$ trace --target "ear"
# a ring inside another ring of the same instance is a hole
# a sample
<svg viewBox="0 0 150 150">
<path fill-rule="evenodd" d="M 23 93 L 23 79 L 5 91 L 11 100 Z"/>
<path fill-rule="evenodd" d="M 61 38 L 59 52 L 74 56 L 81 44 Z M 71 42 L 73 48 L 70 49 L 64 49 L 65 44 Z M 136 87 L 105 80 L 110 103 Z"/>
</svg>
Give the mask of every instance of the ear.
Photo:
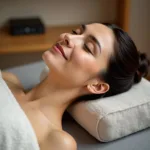
<svg viewBox="0 0 150 150">
<path fill-rule="evenodd" d="M 105 83 L 102 83 L 98 82 L 93 84 L 89 84 L 87 85 L 87 89 L 90 93 L 97 94 L 101 94 L 106 93 L 109 89 L 109 87 L 110 89 L 109 84 Z"/>
</svg>

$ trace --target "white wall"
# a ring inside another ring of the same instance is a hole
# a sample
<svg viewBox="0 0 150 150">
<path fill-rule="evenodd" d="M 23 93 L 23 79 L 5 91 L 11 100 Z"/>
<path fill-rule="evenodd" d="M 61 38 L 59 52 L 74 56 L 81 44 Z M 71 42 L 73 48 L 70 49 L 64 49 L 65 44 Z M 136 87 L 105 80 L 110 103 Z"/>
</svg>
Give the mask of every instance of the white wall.
<svg viewBox="0 0 150 150">
<path fill-rule="evenodd" d="M 116 8 L 117 0 L 0 0 L 0 26 L 8 19 L 11 17 L 17 17 L 40 16 L 43 20 L 45 24 L 53 25 L 72 24 L 77 24 L 93 22 L 100 21 L 105 22 L 109 21 L 110 22 L 114 22 L 116 18 Z"/>
<path fill-rule="evenodd" d="M 150 0 L 131 0 L 131 11 L 129 27 L 129 32 L 135 42 L 138 49 L 142 52 L 146 52 L 150 59 Z"/>
</svg>

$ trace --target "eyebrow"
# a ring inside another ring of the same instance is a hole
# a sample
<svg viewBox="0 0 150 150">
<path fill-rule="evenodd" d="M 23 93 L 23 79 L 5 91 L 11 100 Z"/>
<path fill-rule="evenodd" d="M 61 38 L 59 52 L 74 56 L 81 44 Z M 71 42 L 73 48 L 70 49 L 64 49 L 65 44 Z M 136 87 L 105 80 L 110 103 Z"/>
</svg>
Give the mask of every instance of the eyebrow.
<svg viewBox="0 0 150 150">
<path fill-rule="evenodd" d="M 91 35 L 90 36 L 90 37 L 98 46 L 100 50 L 100 54 L 101 52 L 101 46 L 99 42 L 95 36 Z M 81 26 L 84 33 L 87 29 L 86 25 L 82 24 Z"/>
</svg>

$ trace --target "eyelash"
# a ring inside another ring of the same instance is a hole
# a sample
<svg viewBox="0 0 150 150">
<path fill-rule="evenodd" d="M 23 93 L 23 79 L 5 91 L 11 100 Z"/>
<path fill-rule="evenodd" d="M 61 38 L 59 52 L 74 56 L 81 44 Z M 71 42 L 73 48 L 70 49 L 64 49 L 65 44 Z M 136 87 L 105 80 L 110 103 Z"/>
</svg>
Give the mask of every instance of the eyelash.
<svg viewBox="0 0 150 150">
<path fill-rule="evenodd" d="M 92 53 L 86 44 L 84 44 L 83 47 L 87 52 L 92 54 Z"/>
<path fill-rule="evenodd" d="M 72 29 L 72 34 L 77 34 L 77 32 L 73 30 Z"/>
<path fill-rule="evenodd" d="M 83 47 L 86 51 L 87 52 L 92 54 L 92 53 L 86 44 L 84 44 Z M 78 33 L 76 31 L 72 30 L 72 34 L 76 34 L 77 36 Z"/>
</svg>

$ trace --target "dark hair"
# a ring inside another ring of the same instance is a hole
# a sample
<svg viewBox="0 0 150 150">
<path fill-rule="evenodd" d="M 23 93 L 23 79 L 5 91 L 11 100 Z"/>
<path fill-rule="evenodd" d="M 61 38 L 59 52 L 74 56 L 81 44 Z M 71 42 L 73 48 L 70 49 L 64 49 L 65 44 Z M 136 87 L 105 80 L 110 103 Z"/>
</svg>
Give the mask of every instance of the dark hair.
<svg viewBox="0 0 150 150">
<path fill-rule="evenodd" d="M 105 82 L 109 84 L 110 88 L 109 91 L 103 94 L 95 94 L 85 95 L 78 97 L 76 102 L 81 101 L 91 100 L 98 99 L 98 98 L 111 96 L 125 92 L 131 88 L 134 83 L 138 83 L 140 82 L 142 77 L 147 75 L 148 71 L 148 68 L 150 64 L 146 56 L 146 54 L 138 52 L 136 47 L 133 41 L 126 32 L 114 24 L 105 23 L 103 24 L 112 29 L 115 36 L 114 52 L 111 56 L 108 65 L 107 69 L 105 73 L 99 75 Z"/>
</svg>

